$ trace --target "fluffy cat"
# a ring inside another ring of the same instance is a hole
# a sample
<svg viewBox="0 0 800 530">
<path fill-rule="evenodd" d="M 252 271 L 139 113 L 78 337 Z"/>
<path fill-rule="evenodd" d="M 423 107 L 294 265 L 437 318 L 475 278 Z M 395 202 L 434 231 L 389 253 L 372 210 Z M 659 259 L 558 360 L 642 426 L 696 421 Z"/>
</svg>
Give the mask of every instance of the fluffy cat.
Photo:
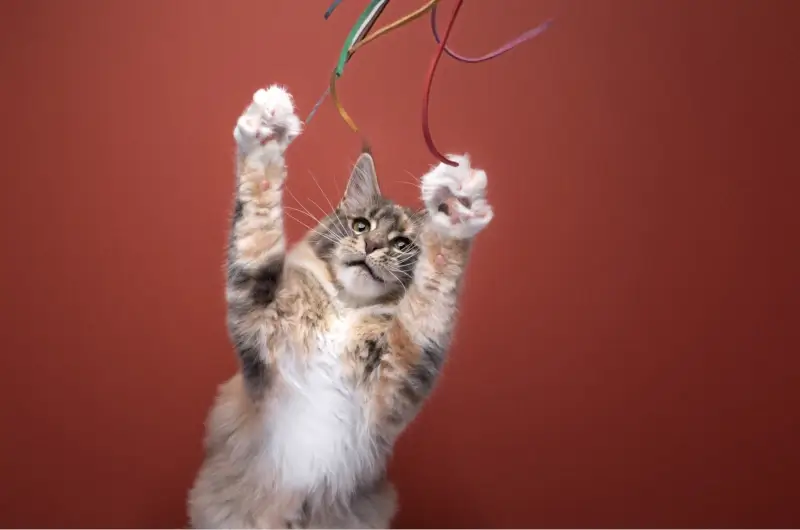
<svg viewBox="0 0 800 530">
<path fill-rule="evenodd" d="M 381 195 L 372 158 L 366 153 L 359 157 L 340 205 L 288 252 L 283 228 L 282 193 L 286 172 L 283 150 L 302 131 L 289 94 L 279 86 L 258 90 L 233 131 L 237 144 L 237 189 L 228 257 L 227 278 L 228 330 L 240 360 L 240 372 L 221 386 L 206 423 L 205 458 L 189 496 L 189 517 L 194 528 L 388 528 L 396 509 L 396 493 L 386 477 L 386 463 L 396 438 L 416 414 L 439 375 L 456 321 L 458 291 L 474 236 L 489 224 L 494 214 L 485 199 L 486 174 L 471 168 L 468 156 L 453 157 L 459 166 L 438 165 L 420 180 L 424 209 L 418 212 L 395 204 Z"/>
</svg>

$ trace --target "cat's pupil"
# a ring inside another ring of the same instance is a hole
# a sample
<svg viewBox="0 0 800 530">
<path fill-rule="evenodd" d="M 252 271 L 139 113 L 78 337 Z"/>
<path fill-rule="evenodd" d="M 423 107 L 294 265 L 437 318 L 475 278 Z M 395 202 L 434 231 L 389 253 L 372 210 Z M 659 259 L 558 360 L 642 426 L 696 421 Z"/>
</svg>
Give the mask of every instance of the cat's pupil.
<svg viewBox="0 0 800 530">
<path fill-rule="evenodd" d="M 356 218 L 353 222 L 352 226 L 356 233 L 361 233 L 366 231 L 370 227 L 369 223 L 366 219 L 362 218 Z"/>
<path fill-rule="evenodd" d="M 399 250 L 405 248 L 409 243 L 409 242 L 406 238 L 402 237 L 399 237 L 394 239 L 392 243 L 395 248 Z"/>
</svg>

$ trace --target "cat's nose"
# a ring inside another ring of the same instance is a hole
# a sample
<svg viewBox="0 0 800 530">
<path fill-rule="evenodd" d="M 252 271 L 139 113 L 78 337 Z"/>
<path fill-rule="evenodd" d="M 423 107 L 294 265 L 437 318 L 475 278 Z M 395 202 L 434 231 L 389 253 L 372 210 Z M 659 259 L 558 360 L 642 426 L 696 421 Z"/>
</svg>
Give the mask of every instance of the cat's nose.
<svg viewBox="0 0 800 530">
<path fill-rule="evenodd" d="M 377 242 L 373 240 L 366 240 L 365 243 L 365 254 L 368 255 L 370 254 L 379 248 L 380 248 L 380 244 Z"/>
</svg>

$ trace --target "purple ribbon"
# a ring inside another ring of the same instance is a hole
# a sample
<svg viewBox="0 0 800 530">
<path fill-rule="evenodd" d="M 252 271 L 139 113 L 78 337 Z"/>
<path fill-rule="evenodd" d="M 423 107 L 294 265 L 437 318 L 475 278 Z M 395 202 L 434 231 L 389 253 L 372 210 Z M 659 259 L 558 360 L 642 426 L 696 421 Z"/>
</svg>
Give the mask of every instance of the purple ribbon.
<svg viewBox="0 0 800 530">
<path fill-rule="evenodd" d="M 451 57 L 459 61 L 467 63 L 480 63 L 497 57 L 509 51 L 519 45 L 538 36 L 550 27 L 554 19 L 550 18 L 542 23 L 538 26 L 525 32 L 516 38 L 510 41 L 499 48 L 485 55 L 477 57 L 469 57 L 463 56 L 452 50 L 446 45 L 443 50 Z M 436 15 L 437 5 L 434 5 L 431 11 L 431 26 L 434 37 L 437 43 L 441 43 L 437 28 Z"/>
</svg>

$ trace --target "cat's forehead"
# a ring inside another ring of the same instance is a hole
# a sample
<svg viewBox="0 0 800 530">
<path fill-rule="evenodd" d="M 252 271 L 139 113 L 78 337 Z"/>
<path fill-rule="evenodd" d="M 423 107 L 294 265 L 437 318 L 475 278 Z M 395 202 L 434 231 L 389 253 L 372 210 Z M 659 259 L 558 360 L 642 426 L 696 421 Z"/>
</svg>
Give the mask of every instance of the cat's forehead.
<svg viewBox="0 0 800 530">
<path fill-rule="evenodd" d="M 383 228 L 389 231 L 412 232 L 416 229 L 418 220 L 415 212 L 409 208 L 398 205 L 386 199 L 376 202 L 358 214 L 376 223 Z"/>
</svg>

